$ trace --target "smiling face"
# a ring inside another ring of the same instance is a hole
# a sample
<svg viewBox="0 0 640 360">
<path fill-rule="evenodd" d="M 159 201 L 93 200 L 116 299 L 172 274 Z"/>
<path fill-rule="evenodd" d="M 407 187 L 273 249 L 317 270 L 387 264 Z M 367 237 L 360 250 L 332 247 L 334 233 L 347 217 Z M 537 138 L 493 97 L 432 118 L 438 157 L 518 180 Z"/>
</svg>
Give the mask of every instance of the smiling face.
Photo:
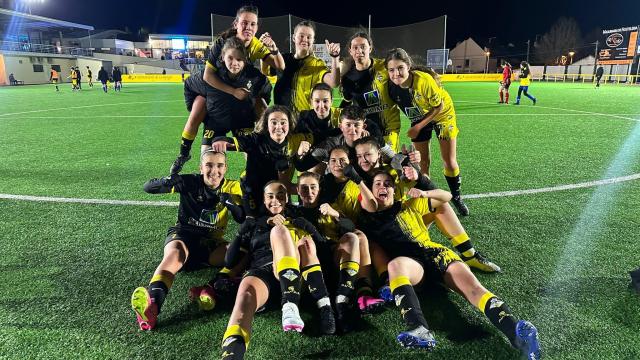
<svg viewBox="0 0 640 360">
<path fill-rule="evenodd" d="M 369 61 L 369 57 L 371 52 L 371 47 L 367 39 L 361 37 L 357 37 L 351 40 L 349 49 L 349 53 L 355 62 L 361 64 L 365 64 Z"/>
<path fill-rule="evenodd" d="M 313 90 L 311 101 L 313 109 L 319 119 L 323 119 L 329 116 L 330 111 L 332 102 L 332 97 L 330 92 L 325 90 Z"/>
<path fill-rule="evenodd" d="M 398 59 L 388 60 L 387 66 L 387 70 L 389 75 L 390 80 L 396 85 L 400 86 L 409 80 L 409 67 L 407 63 Z"/>
<path fill-rule="evenodd" d="M 297 187 L 299 196 L 302 202 L 303 206 L 315 206 L 317 201 L 320 190 L 319 183 L 317 179 L 311 176 L 305 176 L 300 178 Z"/>
<path fill-rule="evenodd" d="M 206 185 L 211 187 L 216 188 L 220 185 L 227 171 L 226 158 L 224 154 L 220 153 L 209 152 L 205 154 L 201 161 L 200 167 L 200 171 L 203 176 L 204 181 Z"/>
<path fill-rule="evenodd" d="M 338 179 L 344 179 L 345 177 L 343 173 L 343 169 L 349 164 L 349 160 L 348 155 L 344 150 L 340 149 L 336 149 L 330 153 L 329 163 L 328 166 L 331 173 Z"/>
<path fill-rule="evenodd" d="M 314 42 L 315 33 L 312 27 L 304 26 L 298 26 L 294 34 L 294 42 L 296 50 L 296 53 L 300 54 L 301 53 L 309 53 Z"/>
<path fill-rule="evenodd" d="M 226 68 L 231 74 L 236 75 L 240 73 L 244 68 L 246 63 L 243 55 L 241 51 L 232 48 L 225 51 L 223 55 L 223 60 Z"/>
<path fill-rule="evenodd" d="M 366 143 L 355 146 L 358 165 L 361 169 L 368 173 L 375 169 L 379 159 L 379 151 L 370 144 Z"/>
<path fill-rule="evenodd" d="M 376 200 L 382 205 L 387 207 L 393 204 L 394 200 L 394 182 L 391 176 L 385 173 L 382 173 L 375 176 L 373 180 L 372 188 L 372 192 Z"/>
<path fill-rule="evenodd" d="M 258 29 L 258 18 L 256 14 L 249 12 L 243 12 L 238 16 L 234 22 L 234 27 L 237 31 L 237 37 L 242 40 L 245 44 L 249 43 L 255 35 Z"/>
<path fill-rule="evenodd" d="M 269 115 L 267 120 L 268 130 L 271 139 L 278 143 L 281 143 L 285 140 L 289 130 L 289 120 L 286 114 L 282 112 L 276 111 Z"/>
<path fill-rule="evenodd" d="M 274 215 L 282 213 L 288 200 L 288 197 L 286 189 L 284 185 L 278 182 L 275 182 L 268 185 L 264 188 L 264 204 L 270 214 Z"/>
</svg>

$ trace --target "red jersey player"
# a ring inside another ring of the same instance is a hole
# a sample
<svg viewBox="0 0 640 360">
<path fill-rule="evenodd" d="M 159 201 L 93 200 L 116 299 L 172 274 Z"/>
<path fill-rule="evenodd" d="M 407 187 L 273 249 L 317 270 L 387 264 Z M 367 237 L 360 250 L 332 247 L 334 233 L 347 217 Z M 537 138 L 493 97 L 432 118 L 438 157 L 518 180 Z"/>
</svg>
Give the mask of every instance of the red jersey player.
<svg viewBox="0 0 640 360">
<path fill-rule="evenodd" d="M 511 65 L 507 62 L 503 60 L 501 64 L 502 68 L 503 68 L 502 79 L 500 83 L 499 93 L 500 99 L 499 103 L 503 103 L 508 104 L 509 98 L 509 87 L 511 83 L 512 70 Z"/>
</svg>

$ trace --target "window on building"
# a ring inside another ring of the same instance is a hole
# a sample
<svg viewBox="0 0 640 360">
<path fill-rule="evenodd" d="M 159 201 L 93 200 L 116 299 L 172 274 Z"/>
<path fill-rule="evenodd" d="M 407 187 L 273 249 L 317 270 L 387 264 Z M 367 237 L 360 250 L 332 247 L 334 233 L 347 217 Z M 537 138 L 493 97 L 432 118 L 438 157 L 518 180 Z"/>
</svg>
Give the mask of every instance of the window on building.
<svg viewBox="0 0 640 360">
<path fill-rule="evenodd" d="M 36 72 L 44 72 L 44 68 L 43 65 L 39 64 L 33 64 L 33 71 Z"/>
</svg>

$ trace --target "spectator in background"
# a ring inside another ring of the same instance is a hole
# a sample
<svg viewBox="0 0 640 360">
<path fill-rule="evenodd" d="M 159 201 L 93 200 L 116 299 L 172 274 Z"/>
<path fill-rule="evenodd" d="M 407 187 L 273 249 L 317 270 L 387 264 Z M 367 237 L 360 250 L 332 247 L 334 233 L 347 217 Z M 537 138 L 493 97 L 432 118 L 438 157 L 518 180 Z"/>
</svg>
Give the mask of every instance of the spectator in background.
<svg viewBox="0 0 640 360">
<path fill-rule="evenodd" d="M 122 83 L 121 84 L 122 79 L 122 75 L 118 67 L 114 67 L 113 69 L 112 76 L 114 84 L 114 90 L 117 91 L 121 91 Z"/>
<path fill-rule="evenodd" d="M 166 75 L 166 69 L 163 69 L 162 72 L 163 75 Z"/>
<path fill-rule="evenodd" d="M 98 80 L 101 82 L 103 91 L 104 91 L 106 94 L 108 90 L 107 86 L 107 82 L 109 78 L 107 71 L 103 68 L 102 66 L 98 73 Z"/>
<path fill-rule="evenodd" d="M 81 81 L 82 75 L 80 70 L 78 66 L 74 68 L 77 74 L 77 84 L 79 91 L 81 88 Z"/>
<path fill-rule="evenodd" d="M 9 76 L 9 81 L 10 85 L 17 85 L 17 80 L 15 78 L 13 73 L 12 72 Z"/>
<path fill-rule="evenodd" d="M 597 67 L 596 74 L 596 88 L 599 88 L 601 79 L 604 73 L 604 69 L 601 65 Z"/>
</svg>

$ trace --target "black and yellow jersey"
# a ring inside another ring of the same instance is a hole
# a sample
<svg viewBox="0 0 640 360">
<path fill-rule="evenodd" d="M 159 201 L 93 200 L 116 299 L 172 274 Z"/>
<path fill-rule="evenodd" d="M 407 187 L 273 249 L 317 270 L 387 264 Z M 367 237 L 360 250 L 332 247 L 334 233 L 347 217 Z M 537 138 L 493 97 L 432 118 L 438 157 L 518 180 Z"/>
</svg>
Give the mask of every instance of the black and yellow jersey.
<svg viewBox="0 0 640 360">
<path fill-rule="evenodd" d="M 320 186 L 321 190 L 319 203 L 328 203 L 338 212 L 357 224 L 358 219 L 361 209 L 359 198 L 360 194 L 360 190 L 357 184 L 350 180 L 339 183 L 332 174 L 328 173 L 321 178 Z"/>
<path fill-rule="evenodd" d="M 235 145 L 236 151 L 247 152 L 246 177 L 247 184 L 251 186 L 254 191 L 261 193 L 265 184 L 269 181 L 278 179 L 278 171 L 276 165 L 279 161 L 286 161 L 290 163 L 291 158 L 297 154 L 298 147 L 302 141 L 307 141 L 313 144 L 313 135 L 309 134 L 289 134 L 284 142 L 280 144 L 276 142 L 267 134 L 252 133 L 247 135 L 240 135 L 230 138 L 216 138 L 214 141 L 222 140 L 229 141 Z"/>
<path fill-rule="evenodd" d="M 206 185 L 201 174 L 186 174 L 184 175 L 175 175 L 168 182 L 164 179 L 153 179 L 145 184 L 145 191 L 152 193 L 180 193 L 180 199 L 178 213 L 178 218 L 176 224 L 185 229 L 195 232 L 212 239 L 222 239 L 229 220 L 229 211 L 220 200 L 220 194 L 225 193 L 230 195 L 229 201 L 237 205 L 241 204 L 242 194 L 239 181 L 224 179 L 220 186 L 214 189 Z"/>
<path fill-rule="evenodd" d="M 416 70 L 411 70 L 412 78 L 411 85 L 405 89 L 388 81 L 388 90 L 390 95 L 393 100 L 410 120 L 412 125 L 421 121 L 430 110 L 443 104 L 441 112 L 432 121 L 437 122 L 452 119 L 455 115 L 452 99 L 446 91 L 438 85 L 430 74 Z"/>
<path fill-rule="evenodd" d="M 254 127 L 257 116 L 255 109 L 256 101 L 262 101 L 262 99 L 267 103 L 270 101 L 272 85 L 263 74 L 251 64 L 246 64 L 241 73 L 232 78 L 227 70 L 218 72 L 221 81 L 235 88 L 244 88 L 250 91 L 250 95 L 244 100 L 239 100 L 234 96 L 218 89 L 210 86 L 202 79 L 202 73 L 199 73 L 192 77 L 199 78 L 195 81 L 204 83 L 203 88 L 207 90 L 206 96 L 207 114 L 208 120 L 207 129 L 212 129 L 214 132 L 234 130 Z"/>
<path fill-rule="evenodd" d="M 88 78 L 92 78 L 92 71 L 89 69 L 87 69 L 87 76 Z"/>
<path fill-rule="evenodd" d="M 277 70 L 277 80 L 274 89 L 274 103 L 278 105 L 283 105 L 288 107 L 296 114 L 302 111 L 311 109 L 310 99 L 313 86 L 323 81 L 323 77 L 329 71 L 324 61 L 316 57 L 312 54 L 297 60 L 291 52 L 283 55 L 285 63 L 285 69 L 281 71 Z"/>
<path fill-rule="evenodd" d="M 528 66 L 524 67 L 521 67 L 519 76 L 520 86 L 530 86 L 531 76 L 530 70 Z"/>
<path fill-rule="evenodd" d="M 400 129 L 400 115 L 399 110 L 388 94 L 387 84 L 389 81 L 388 74 L 383 59 L 379 59 L 371 58 L 371 66 L 367 69 L 359 72 L 354 66 L 343 75 L 341 81 L 341 85 L 342 91 L 345 101 L 355 104 L 364 109 L 370 133 L 374 134 L 370 125 L 372 123 L 380 129 L 385 136 L 390 132 L 398 132 Z"/>
<path fill-rule="evenodd" d="M 294 133 L 304 133 L 313 134 L 315 144 L 321 143 L 329 137 L 341 135 L 341 131 L 339 128 L 339 121 L 341 109 L 337 108 L 331 108 L 328 118 L 322 119 L 319 118 L 314 110 L 304 110 L 298 115 L 298 119 Z"/>
<path fill-rule="evenodd" d="M 208 57 L 205 65 L 215 71 L 224 67 L 224 65 L 221 59 L 222 53 L 222 49 L 226 40 L 221 37 L 218 37 L 210 49 Z M 254 36 L 249 44 L 246 48 L 248 52 L 250 62 L 252 63 L 258 60 L 264 59 L 270 55 L 270 51 L 259 39 Z"/>
<path fill-rule="evenodd" d="M 361 225 L 360 229 L 366 234 L 368 238 L 382 245 L 392 246 L 399 243 L 416 243 L 423 247 L 444 247 L 432 241 L 429 236 L 428 229 L 423 220 L 424 216 L 434 211 L 430 204 L 430 199 L 426 198 L 413 198 L 403 202 L 397 201 L 388 209 L 373 213 L 362 211 Z"/>
<path fill-rule="evenodd" d="M 305 207 L 301 205 L 290 205 L 287 210 L 292 216 L 299 217 L 303 217 L 309 221 L 319 232 L 323 237 L 330 241 L 335 242 L 339 241 L 340 237 L 346 233 L 354 231 L 355 227 L 353 221 L 343 216 L 342 216 L 337 219 L 331 216 L 322 214 L 319 208 L 322 203 L 318 202 L 317 206 L 311 207 Z"/>
<path fill-rule="evenodd" d="M 397 201 L 402 201 L 408 199 L 407 192 L 418 183 L 415 181 L 403 180 L 396 170 L 389 165 L 385 164 L 374 169 L 373 173 L 375 174 L 379 171 L 383 171 L 388 174 L 393 178 L 395 185 L 394 199 Z M 356 166 L 356 169 L 369 189 L 371 189 L 373 182 L 373 178 L 370 174 L 366 173 Z"/>
<path fill-rule="evenodd" d="M 249 256 L 249 268 L 254 269 L 267 265 L 273 262 L 273 256 L 270 238 L 270 231 L 274 226 L 267 224 L 267 219 L 272 215 L 266 215 L 256 219 L 256 224 L 252 234 L 238 239 L 241 242 L 239 247 L 247 251 Z M 312 236 L 308 232 L 293 225 L 290 217 L 285 217 L 285 223 L 283 224 L 288 230 L 295 245 L 301 239 L 306 236 Z"/>
</svg>

